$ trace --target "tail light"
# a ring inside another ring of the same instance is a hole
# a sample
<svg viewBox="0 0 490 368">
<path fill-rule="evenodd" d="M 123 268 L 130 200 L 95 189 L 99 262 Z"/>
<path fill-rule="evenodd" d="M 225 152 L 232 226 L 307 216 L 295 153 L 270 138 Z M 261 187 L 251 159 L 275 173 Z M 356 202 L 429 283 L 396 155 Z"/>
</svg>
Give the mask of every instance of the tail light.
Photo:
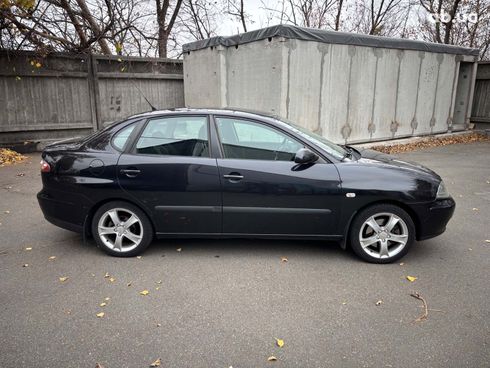
<svg viewBox="0 0 490 368">
<path fill-rule="evenodd" d="M 48 164 L 45 160 L 41 160 L 40 164 L 41 166 L 41 172 L 44 173 L 49 173 L 51 170 L 51 166 L 50 168 L 49 162 Z"/>
</svg>

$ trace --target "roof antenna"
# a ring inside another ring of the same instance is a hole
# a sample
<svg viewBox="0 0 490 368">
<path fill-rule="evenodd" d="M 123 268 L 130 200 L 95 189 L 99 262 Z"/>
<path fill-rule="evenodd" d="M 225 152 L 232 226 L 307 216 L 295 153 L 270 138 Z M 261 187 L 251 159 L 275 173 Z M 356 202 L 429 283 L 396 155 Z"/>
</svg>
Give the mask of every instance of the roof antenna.
<svg viewBox="0 0 490 368">
<path fill-rule="evenodd" d="M 132 79 L 129 79 L 133 84 L 145 100 L 151 108 L 151 111 L 157 111 L 157 108 L 155 108 L 142 92 L 140 89 Z"/>
</svg>

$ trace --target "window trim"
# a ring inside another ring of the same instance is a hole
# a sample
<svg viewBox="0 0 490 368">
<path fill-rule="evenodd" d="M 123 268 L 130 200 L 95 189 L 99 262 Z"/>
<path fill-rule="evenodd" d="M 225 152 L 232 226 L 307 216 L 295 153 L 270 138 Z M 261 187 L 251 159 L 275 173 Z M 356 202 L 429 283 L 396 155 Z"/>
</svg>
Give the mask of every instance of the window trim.
<svg viewBox="0 0 490 368">
<path fill-rule="evenodd" d="M 181 114 L 178 113 L 174 114 L 169 114 L 147 117 L 138 131 L 136 136 L 131 143 L 127 150 L 128 154 L 141 156 L 162 157 L 176 157 L 199 158 L 213 158 L 213 154 L 211 145 L 210 134 L 210 115 L 205 113 L 199 114 Z M 143 153 L 138 153 L 136 147 L 137 143 L 141 136 L 147 126 L 151 121 L 159 119 L 176 118 L 183 118 L 186 117 L 200 117 L 205 118 L 207 129 L 208 152 L 208 156 L 196 156 L 174 155 L 162 155 Z"/>
<path fill-rule="evenodd" d="M 300 143 L 305 147 L 318 154 L 320 159 L 315 163 L 331 163 L 331 159 L 325 158 L 325 154 L 318 151 L 318 149 L 311 147 L 311 145 L 306 142 L 290 132 L 279 127 L 272 123 L 261 120 L 254 119 L 246 117 L 216 114 L 212 116 L 215 130 L 221 155 L 220 159 L 235 160 L 252 160 L 257 161 L 280 162 L 290 162 L 294 163 L 294 161 L 272 160 L 253 159 L 245 158 L 227 158 L 225 155 L 220 134 L 218 127 L 218 123 L 217 119 L 221 118 L 230 119 L 242 120 L 247 121 L 261 125 L 264 125 L 271 129 L 276 130 L 283 134 L 288 136 L 296 141 Z"/>
</svg>

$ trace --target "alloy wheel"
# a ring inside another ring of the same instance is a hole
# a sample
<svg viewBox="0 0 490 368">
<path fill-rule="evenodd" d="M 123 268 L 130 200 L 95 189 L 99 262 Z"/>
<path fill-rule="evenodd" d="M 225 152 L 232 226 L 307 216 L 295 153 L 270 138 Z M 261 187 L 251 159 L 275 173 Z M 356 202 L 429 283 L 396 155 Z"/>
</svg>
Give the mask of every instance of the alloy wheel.
<svg viewBox="0 0 490 368">
<path fill-rule="evenodd" d="M 128 252 L 136 248 L 141 242 L 143 238 L 143 226 L 139 217 L 130 210 L 122 208 L 114 208 L 105 212 L 100 218 L 97 228 L 98 234 L 103 243 L 110 249 L 116 252 Z"/>
</svg>

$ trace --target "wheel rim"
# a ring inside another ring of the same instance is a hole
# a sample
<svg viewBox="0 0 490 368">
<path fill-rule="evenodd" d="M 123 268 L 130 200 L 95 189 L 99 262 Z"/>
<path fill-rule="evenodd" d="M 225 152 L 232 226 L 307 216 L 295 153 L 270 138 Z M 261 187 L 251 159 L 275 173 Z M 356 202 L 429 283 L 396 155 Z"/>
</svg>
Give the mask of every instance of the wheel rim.
<svg viewBox="0 0 490 368">
<path fill-rule="evenodd" d="M 143 229 L 142 222 L 135 213 L 127 209 L 121 208 L 115 208 L 107 211 L 102 215 L 98 223 L 98 234 L 103 243 L 110 249 L 117 252 L 128 252 L 136 248 L 141 243 L 143 236 Z"/>
<path fill-rule="evenodd" d="M 362 248 L 368 255 L 379 259 L 392 257 L 401 252 L 407 244 L 409 235 L 408 228 L 404 220 L 398 216 L 392 213 L 378 213 L 368 218 L 361 227 L 359 235 L 359 241 Z"/>
</svg>

